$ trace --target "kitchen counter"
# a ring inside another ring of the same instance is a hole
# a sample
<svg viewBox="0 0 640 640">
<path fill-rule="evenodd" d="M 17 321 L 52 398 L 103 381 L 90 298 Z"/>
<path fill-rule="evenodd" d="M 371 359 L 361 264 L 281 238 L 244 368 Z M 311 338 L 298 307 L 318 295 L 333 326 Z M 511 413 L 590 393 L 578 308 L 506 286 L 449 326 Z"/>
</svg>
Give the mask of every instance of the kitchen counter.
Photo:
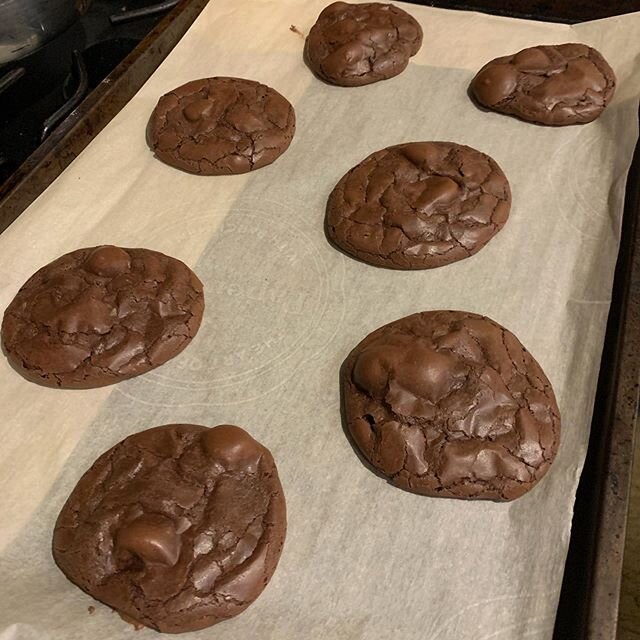
<svg viewBox="0 0 640 640">
<path fill-rule="evenodd" d="M 630 500 L 627 524 L 627 532 L 625 544 L 618 625 L 618 640 L 640 640 L 640 439 L 636 435 L 632 476 Z M 640 282 L 635 281 L 632 286 L 636 291 L 636 295 L 640 295 Z M 635 327 L 635 334 L 640 338 L 640 327 Z M 636 430 L 638 425 L 638 420 L 636 416 Z"/>
<path fill-rule="evenodd" d="M 618 640 L 640 640 L 640 444 L 636 440 L 635 465 L 632 483 L 632 491 L 624 558 L 622 588 L 621 592 L 618 633 Z"/>
</svg>

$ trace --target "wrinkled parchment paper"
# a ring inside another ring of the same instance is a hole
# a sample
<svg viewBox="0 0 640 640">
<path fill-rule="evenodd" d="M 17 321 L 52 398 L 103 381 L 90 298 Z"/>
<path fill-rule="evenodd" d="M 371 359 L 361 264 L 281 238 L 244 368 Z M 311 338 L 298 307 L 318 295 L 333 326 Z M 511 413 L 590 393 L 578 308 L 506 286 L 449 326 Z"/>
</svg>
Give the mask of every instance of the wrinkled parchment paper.
<svg viewBox="0 0 640 640">
<path fill-rule="evenodd" d="M 0 640 L 131 639 L 133 629 L 67 581 L 51 560 L 50 543 L 55 517 L 73 486 L 97 456 L 127 435 L 161 423 L 242 424 L 274 452 L 288 501 L 289 531 L 282 558 L 273 580 L 258 601 L 238 618 L 186 638 L 341 640 L 345 639 L 504 640 L 551 638 L 568 541 L 575 490 L 584 459 L 619 237 L 625 177 L 636 141 L 640 13 L 571 27 L 405 5 L 424 28 L 424 45 L 404 73 L 395 79 L 356 89 L 334 88 L 315 79 L 302 62 L 303 37 L 289 26 L 307 34 L 325 0 L 213 0 L 142 90 L 65 172 L 0 238 L 0 309 L 5 308 L 23 282 L 41 265 L 72 249 L 104 243 L 154 248 L 191 264 L 204 282 L 207 306 L 201 331 L 182 355 L 153 372 L 115 386 L 85 391 L 51 390 L 26 382 L 0 358 Z M 511 504 L 430 499 L 393 488 L 362 466 L 341 430 L 337 369 L 351 348 L 372 329 L 407 314 L 427 309 L 460 309 L 488 315 L 512 330 L 540 362 L 554 386 L 562 413 L 562 445 L 550 473 L 532 492 Z M 325 200 L 338 179 L 372 150 L 410 140 L 450 140 L 470 145 L 492 155 L 506 172 L 513 190 L 513 207 L 507 226 L 475 257 L 432 271 L 404 272 L 382 270 L 353 261 L 330 247 L 322 234 Z M 216 75 L 242 76 L 264 82 L 280 91 L 295 105 L 298 127 L 291 148 L 273 165 L 245 176 L 198 177 L 175 170 L 154 159 L 145 142 L 146 121 L 160 95 L 191 79 Z M 483 62 L 529 45 L 582 41 L 598 48 L 613 65 L 620 84 L 614 101 L 598 121 L 584 126 L 543 128 L 477 109 L 465 95 L 469 81 Z M 153 631 L 143 629 L 135 638 L 155 638 Z"/>
</svg>

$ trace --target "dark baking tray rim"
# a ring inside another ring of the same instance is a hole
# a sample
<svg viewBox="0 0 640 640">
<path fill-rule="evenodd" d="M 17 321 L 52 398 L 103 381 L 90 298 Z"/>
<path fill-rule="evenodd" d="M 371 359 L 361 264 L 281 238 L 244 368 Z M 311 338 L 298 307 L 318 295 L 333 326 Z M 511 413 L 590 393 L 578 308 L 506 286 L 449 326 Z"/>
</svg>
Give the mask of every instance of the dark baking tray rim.
<svg viewBox="0 0 640 640">
<path fill-rule="evenodd" d="M 577 492 L 570 543 L 554 634 L 555 640 L 615 640 L 630 485 L 634 427 L 638 406 L 638 381 L 640 370 L 640 351 L 634 348 L 634 337 L 640 325 L 640 287 L 631 288 L 631 282 L 640 282 L 640 252 L 634 251 L 640 241 L 640 226 L 637 221 L 640 210 L 640 146 L 637 146 L 627 181 L 621 243 L 617 262 L 587 457 Z M 125 105 L 172 49 L 206 5 L 209 0 L 182 0 L 84 101 L 0 189 L 0 233 L 8 227 L 54 180 Z M 564 22 L 578 21 L 530 9 L 536 2 L 512 1 L 522 7 L 521 11 L 502 11 L 461 2 L 443 0 L 432 2 L 413 0 L 418 4 L 496 13 L 506 16 Z"/>
</svg>

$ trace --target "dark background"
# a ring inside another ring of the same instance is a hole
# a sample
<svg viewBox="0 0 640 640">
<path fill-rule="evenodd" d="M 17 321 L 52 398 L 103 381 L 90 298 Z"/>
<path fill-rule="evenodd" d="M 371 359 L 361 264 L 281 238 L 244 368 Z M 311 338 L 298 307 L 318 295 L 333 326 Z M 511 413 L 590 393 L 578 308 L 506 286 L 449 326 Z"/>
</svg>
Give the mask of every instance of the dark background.
<svg viewBox="0 0 640 640">
<path fill-rule="evenodd" d="M 640 11 L 640 0 L 618 0 L 614 1 L 598 0 L 465 0 L 461 1 L 451 0 L 408 0 L 416 4 L 455 9 L 480 10 L 501 15 L 561 22 L 577 22 L 598 19 L 636 11 Z"/>
</svg>

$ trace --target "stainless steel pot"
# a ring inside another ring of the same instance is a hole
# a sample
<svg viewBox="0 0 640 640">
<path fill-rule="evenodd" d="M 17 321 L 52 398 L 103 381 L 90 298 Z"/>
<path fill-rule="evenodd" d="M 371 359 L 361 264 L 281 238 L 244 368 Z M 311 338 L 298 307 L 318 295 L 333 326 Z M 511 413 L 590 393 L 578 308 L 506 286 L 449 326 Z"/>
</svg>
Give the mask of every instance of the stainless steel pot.
<svg viewBox="0 0 640 640">
<path fill-rule="evenodd" d="M 0 0 L 0 65 L 24 57 L 70 27 L 87 8 L 91 0 Z"/>
</svg>

